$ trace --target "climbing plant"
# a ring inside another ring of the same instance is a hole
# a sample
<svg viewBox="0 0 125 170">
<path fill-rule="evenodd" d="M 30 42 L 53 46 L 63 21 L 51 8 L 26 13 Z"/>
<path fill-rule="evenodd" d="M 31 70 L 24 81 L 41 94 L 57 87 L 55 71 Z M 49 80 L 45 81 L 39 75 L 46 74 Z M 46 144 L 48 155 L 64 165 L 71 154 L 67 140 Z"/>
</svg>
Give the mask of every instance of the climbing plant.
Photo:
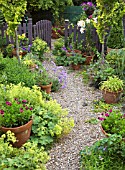
<svg viewBox="0 0 125 170">
<path fill-rule="evenodd" d="M 8 25 L 7 34 L 10 35 L 14 35 L 15 33 L 15 38 L 16 44 L 17 54 L 19 62 L 20 64 L 19 51 L 19 46 L 18 42 L 17 29 L 18 26 L 22 20 L 22 18 L 24 15 L 26 9 L 27 3 L 27 1 L 25 0 L 0 0 L 0 8 L 5 18 L 5 22 L 6 21 Z"/>
<path fill-rule="evenodd" d="M 95 23 L 94 24 L 95 28 L 96 26 L 97 31 L 100 41 L 102 44 L 102 53 L 104 53 L 104 43 L 105 37 L 110 26 L 115 26 L 117 25 L 119 20 L 122 19 L 123 16 L 125 12 L 125 2 L 122 1 L 124 0 L 96 0 L 96 2 L 98 10 L 98 14 L 97 21 L 99 22 Z"/>
</svg>

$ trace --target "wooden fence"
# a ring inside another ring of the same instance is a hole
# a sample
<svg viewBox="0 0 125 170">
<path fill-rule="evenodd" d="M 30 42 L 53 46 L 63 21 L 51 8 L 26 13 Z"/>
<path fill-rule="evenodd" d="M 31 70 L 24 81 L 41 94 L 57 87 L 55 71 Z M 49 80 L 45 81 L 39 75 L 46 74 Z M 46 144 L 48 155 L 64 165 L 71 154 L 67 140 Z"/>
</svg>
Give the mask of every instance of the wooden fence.
<svg viewBox="0 0 125 170">
<path fill-rule="evenodd" d="M 85 47 L 86 42 L 85 39 L 86 35 L 85 31 L 83 34 L 81 34 L 80 29 L 77 25 L 74 26 L 70 25 L 68 21 L 66 21 L 65 24 L 65 41 L 70 37 L 73 32 L 73 42 L 77 42 L 75 41 L 80 42 L 82 39 L 83 43 L 83 47 Z M 99 40 L 99 37 L 98 36 L 95 28 L 94 28 L 91 30 L 92 40 L 94 42 L 95 46 L 100 53 L 101 51 L 102 45 Z M 124 38 L 125 36 L 125 15 L 123 18 L 123 26 Z M 104 45 L 105 53 L 107 50 L 107 44 L 106 46 L 107 36 L 108 36 L 107 34 Z"/>
<path fill-rule="evenodd" d="M 85 36 L 86 38 L 86 34 L 85 30 L 83 34 L 82 32 L 81 34 L 80 29 L 81 28 L 76 25 L 74 26 L 70 25 L 68 21 L 66 21 L 65 24 L 65 42 L 66 42 L 68 38 L 72 35 L 73 35 L 73 42 L 76 42 L 76 40 L 79 44 L 82 40 L 82 44 L 84 48 L 86 44 L 86 40 Z M 91 30 L 92 40 L 93 41 L 95 46 L 98 50 L 100 53 L 101 51 L 101 43 L 99 41 L 98 34 L 97 36 L 96 30 L 95 28 Z"/>
<path fill-rule="evenodd" d="M 26 36 L 29 40 L 29 44 L 32 44 L 32 41 L 37 37 L 41 38 L 42 39 L 47 42 L 48 46 L 50 46 L 51 49 L 51 34 L 52 26 L 51 21 L 45 20 L 38 21 L 35 25 L 32 25 L 32 18 L 29 18 L 27 23 L 23 23 L 19 25 L 18 30 L 18 34 L 21 35 L 22 35 L 24 32 Z M 7 23 L 3 23 L 5 24 L 0 28 L 1 32 L 2 38 L 6 38 L 7 46 L 10 43 L 14 44 L 14 40 L 12 36 L 8 36 L 6 33 L 7 27 Z"/>
</svg>

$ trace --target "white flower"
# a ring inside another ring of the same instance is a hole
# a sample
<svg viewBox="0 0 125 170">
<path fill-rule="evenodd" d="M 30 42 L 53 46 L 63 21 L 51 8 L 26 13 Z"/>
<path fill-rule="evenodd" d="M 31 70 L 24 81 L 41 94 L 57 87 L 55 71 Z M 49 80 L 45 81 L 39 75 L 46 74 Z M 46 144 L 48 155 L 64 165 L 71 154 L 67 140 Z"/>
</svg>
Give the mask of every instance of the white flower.
<svg viewBox="0 0 125 170">
<path fill-rule="evenodd" d="M 65 19 L 65 22 L 69 22 L 69 19 Z"/>
<path fill-rule="evenodd" d="M 79 22 L 78 20 L 77 26 L 81 27 L 85 27 L 85 21 L 81 20 Z"/>
<path fill-rule="evenodd" d="M 84 33 L 85 29 L 86 28 L 81 27 L 83 28 L 80 28 L 80 32 L 83 33 Z"/>
<path fill-rule="evenodd" d="M 97 17 L 92 19 L 95 21 L 93 22 L 97 23 Z"/>
<path fill-rule="evenodd" d="M 87 18 L 86 21 L 87 24 L 90 23 L 90 19 Z"/>
</svg>

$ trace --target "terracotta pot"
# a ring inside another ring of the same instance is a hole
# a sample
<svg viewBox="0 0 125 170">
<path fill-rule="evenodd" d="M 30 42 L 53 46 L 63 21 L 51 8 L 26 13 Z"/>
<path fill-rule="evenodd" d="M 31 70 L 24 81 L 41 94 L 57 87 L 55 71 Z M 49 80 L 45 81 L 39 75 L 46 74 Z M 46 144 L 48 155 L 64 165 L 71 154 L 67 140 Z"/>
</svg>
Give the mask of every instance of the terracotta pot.
<svg viewBox="0 0 125 170">
<path fill-rule="evenodd" d="M 73 69 L 74 70 L 79 70 L 81 66 L 80 64 L 74 65 L 75 64 L 71 64 L 71 66 Z"/>
<path fill-rule="evenodd" d="M 50 94 L 52 85 L 52 83 L 48 84 L 50 85 L 38 85 L 42 88 L 40 89 L 46 91 L 46 93 Z"/>
<path fill-rule="evenodd" d="M 106 137 L 109 137 L 109 134 L 105 132 L 105 131 L 102 126 L 103 125 L 100 126 L 101 130 Z"/>
<path fill-rule="evenodd" d="M 102 90 L 104 91 L 102 91 L 103 97 L 106 103 L 111 104 L 112 103 L 116 103 L 120 100 L 121 92 L 122 91 L 116 92 L 110 92 Z"/>
<path fill-rule="evenodd" d="M 74 50 L 75 53 L 77 53 L 81 54 L 82 52 L 79 50 Z"/>
<path fill-rule="evenodd" d="M 17 56 L 16 49 L 16 47 L 12 52 L 13 57 L 14 56 Z M 20 53 L 18 54 L 23 56 L 27 54 L 27 52 L 18 52 Z"/>
<path fill-rule="evenodd" d="M 85 56 L 86 59 L 85 62 L 86 65 L 90 65 L 91 60 L 92 62 L 93 56 Z"/>
<path fill-rule="evenodd" d="M 51 36 L 51 38 L 56 39 L 60 38 L 59 34 L 57 33 L 53 30 Z"/>
<path fill-rule="evenodd" d="M 1 129 L 0 130 L 6 133 L 8 130 L 9 130 L 14 133 L 17 140 L 17 142 L 16 142 L 13 144 L 11 144 L 15 147 L 19 147 L 17 148 L 21 147 L 25 142 L 26 144 L 26 142 L 29 138 L 30 137 L 31 129 L 33 121 L 34 120 L 30 120 L 27 124 L 17 127 L 11 128 L 1 127 Z"/>
</svg>

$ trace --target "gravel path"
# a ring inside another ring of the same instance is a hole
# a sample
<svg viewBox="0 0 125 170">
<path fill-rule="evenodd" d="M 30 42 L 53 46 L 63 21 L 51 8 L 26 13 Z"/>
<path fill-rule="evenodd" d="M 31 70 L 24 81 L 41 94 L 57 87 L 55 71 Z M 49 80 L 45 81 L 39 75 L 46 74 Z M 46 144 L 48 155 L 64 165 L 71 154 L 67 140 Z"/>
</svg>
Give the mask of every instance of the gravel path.
<svg viewBox="0 0 125 170">
<path fill-rule="evenodd" d="M 94 99 L 99 99 L 102 97 L 100 91 L 93 88 L 85 85 L 83 82 L 82 76 L 78 75 L 78 71 L 72 71 L 74 72 L 70 72 L 67 76 L 67 86 L 65 89 L 61 89 L 59 92 L 55 93 L 50 93 L 54 100 L 55 98 L 59 104 L 60 103 L 63 108 L 68 108 L 69 112 L 69 116 L 74 118 L 75 124 L 75 125 L 70 134 L 65 137 L 56 143 L 54 145 L 50 151 L 50 155 L 51 159 L 50 160 L 47 164 L 46 166 L 48 170 L 79 170 L 79 154 L 80 150 L 84 148 L 85 146 L 89 146 L 93 144 L 96 141 L 102 138 L 104 136 L 103 135 L 100 129 L 99 125 L 94 125 L 89 123 L 85 123 L 85 121 L 94 117 L 98 117 L 97 113 L 94 113 L 90 110 L 92 110 L 92 103 Z M 52 70 L 52 65 L 48 61 L 44 63 L 44 64 L 47 69 Z M 68 68 L 63 67 L 67 72 L 68 72 Z"/>
</svg>

